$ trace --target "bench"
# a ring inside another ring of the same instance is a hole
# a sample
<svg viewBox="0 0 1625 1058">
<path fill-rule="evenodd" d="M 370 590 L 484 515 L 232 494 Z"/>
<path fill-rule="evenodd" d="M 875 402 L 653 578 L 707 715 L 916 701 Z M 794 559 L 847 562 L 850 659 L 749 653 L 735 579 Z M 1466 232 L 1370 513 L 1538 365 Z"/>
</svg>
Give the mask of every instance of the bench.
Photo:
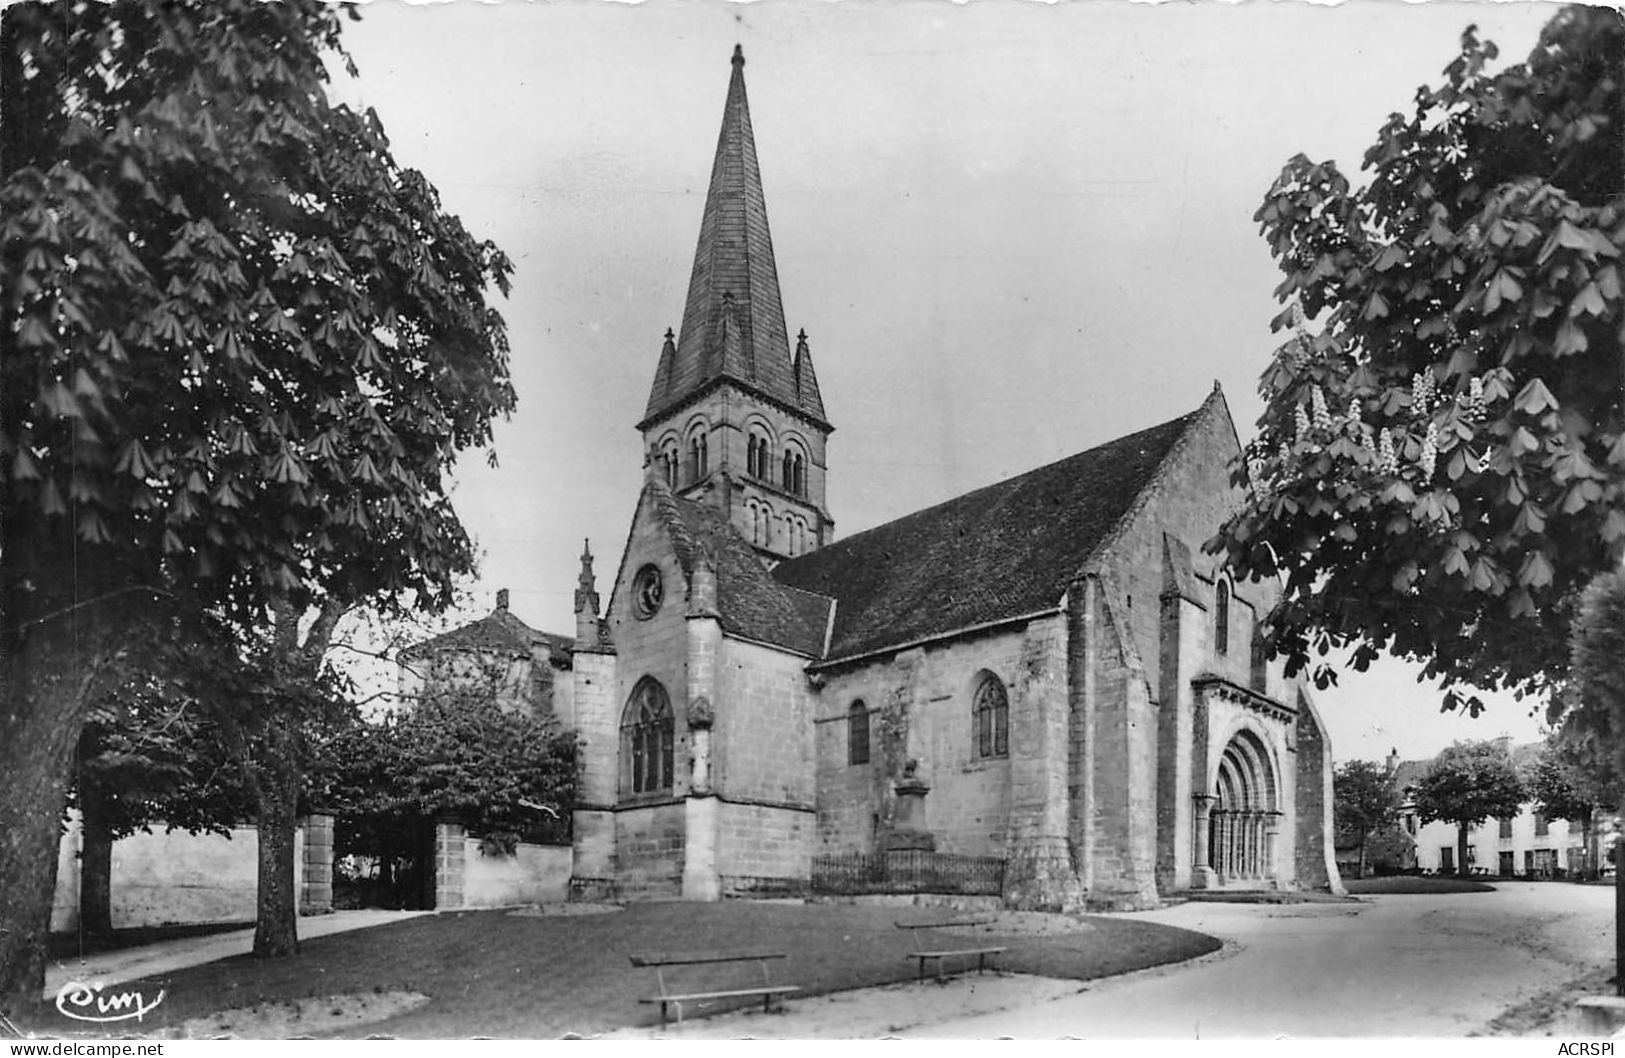
<svg viewBox="0 0 1625 1058">
<path fill-rule="evenodd" d="M 800 990 L 799 986 L 772 983 L 768 963 L 773 960 L 785 960 L 785 952 L 689 952 L 635 954 L 630 957 L 633 967 L 653 967 L 656 973 L 660 995 L 640 998 L 639 1003 L 660 1004 L 662 1025 L 668 1021 L 668 1007 L 675 1007 L 679 1025 L 683 1017 L 683 1003 L 736 997 L 761 996 L 764 1001 L 764 1011 L 770 1012 L 775 999 Z M 720 989 L 676 991 L 666 981 L 666 971 L 672 968 L 741 963 L 756 962 L 761 970 L 762 984 Z"/>
<path fill-rule="evenodd" d="M 980 975 L 989 965 L 991 957 L 1005 952 L 1007 948 L 1002 946 L 968 948 L 910 952 L 905 958 L 919 960 L 919 975 L 921 980 L 925 979 L 926 963 L 931 960 L 935 960 L 937 965 L 937 974 L 939 978 L 945 976 L 944 970 L 947 959 L 966 959 L 965 972 L 969 970 L 968 959 L 974 955 L 977 959 L 977 971 Z"/>
<path fill-rule="evenodd" d="M 970 928 L 991 925 L 996 921 L 993 917 L 985 917 L 942 921 L 932 921 L 909 923 L 899 921 L 893 922 L 897 929 L 937 929 Z"/>
</svg>

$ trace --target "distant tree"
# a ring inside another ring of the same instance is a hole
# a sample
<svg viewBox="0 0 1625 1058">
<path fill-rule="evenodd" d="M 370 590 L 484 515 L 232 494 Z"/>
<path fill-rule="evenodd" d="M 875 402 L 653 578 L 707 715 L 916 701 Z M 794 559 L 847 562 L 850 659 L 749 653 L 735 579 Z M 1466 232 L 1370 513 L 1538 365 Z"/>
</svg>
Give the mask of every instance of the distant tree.
<svg viewBox="0 0 1625 1058">
<path fill-rule="evenodd" d="M 1365 877 L 1368 839 L 1384 829 L 1392 826 L 1399 803 L 1399 794 L 1394 777 L 1383 765 L 1369 761 L 1353 760 L 1340 765 L 1334 773 L 1334 823 L 1339 837 L 1359 844 L 1359 877 Z"/>
<path fill-rule="evenodd" d="M 488 444 L 492 420 L 513 408 L 504 325 L 483 297 L 489 284 L 506 293 L 509 264 L 494 246 L 472 239 L 422 175 L 397 165 L 377 116 L 328 101 L 328 57 L 342 61 L 339 8 L 312 0 L 59 1 L 8 5 L 0 21 L 0 491 L 0 834 L 0 1001 L 34 1002 L 42 985 L 60 813 L 79 731 L 133 616 L 163 603 L 260 628 L 289 653 L 280 673 L 307 687 L 318 674 L 293 668 L 314 653 L 283 615 L 357 604 L 442 606 L 474 552 L 450 504 L 446 474 L 459 451 Z M 277 842 L 261 882 L 291 890 L 291 794 L 298 783 L 262 767 L 260 834 Z M 255 937 L 259 955 L 293 951 L 296 924 L 284 899 L 275 928 Z M 261 730 L 258 745 L 292 768 L 298 738 L 276 725 Z M 278 697 L 258 692 L 248 700 L 270 706 Z"/>
<path fill-rule="evenodd" d="M 1481 700 L 1458 685 L 1540 691 L 1564 680 L 1569 668 L 1569 628 L 1581 587 L 1625 558 L 1625 292 L 1625 15 L 1606 6 L 1559 10 L 1526 60 L 1491 74 L 1496 48 L 1468 29 L 1440 87 L 1419 89 L 1412 110 L 1391 115 L 1364 159 L 1368 182 L 1355 188 L 1334 163 L 1294 157 L 1272 187 L 1256 217 L 1285 276 L 1276 293 L 1288 305 L 1272 325 L 1295 330 L 1261 377 L 1265 414 L 1234 475 L 1250 496 L 1211 544 L 1239 575 L 1283 579 L 1285 591 L 1265 623 L 1265 639 L 1294 672 L 1309 665 L 1322 686 L 1336 675 L 1319 657 L 1343 647 L 1361 671 L 1384 650 L 1422 662 L 1424 675 L 1445 683 L 1444 707 L 1480 712 Z"/>
<path fill-rule="evenodd" d="M 336 812 L 335 854 L 367 857 L 377 862 L 386 876 L 416 855 L 418 830 L 424 821 L 449 816 L 459 819 L 493 852 L 510 853 L 521 839 L 541 843 L 568 843 L 574 787 L 576 736 L 552 718 L 499 707 L 491 693 L 467 685 L 443 687 L 411 700 L 407 708 L 381 719 L 343 729 L 325 749 L 334 771 L 323 796 Z"/>
<path fill-rule="evenodd" d="M 79 928 L 87 937 L 111 932 L 111 855 L 115 841 L 160 825 L 168 831 L 228 834 L 232 826 L 251 817 L 254 806 L 239 780 L 239 771 L 223 747 L 221 732 L 202 703 L 175 694 L 144 672 L 95 705 L 79 737 L 74 782 L 67 805 L 78 810 L 81 830 Z"/>
<path fill-rule="evenodd" d="M 1469 873 L 1467 859 L 1469 830 L 1489 819 L 1516 816 L 1530 795 L 1509 754 L 1493 741 L 1456 742 L 1441 752 L 1416 784 L 1414 793 L 1417 812 L 1422 822 L 1442 821 L 1455 824 L 1458 829 L 1457 855 L 1458 873 L 1465 876 Z"/>
<path fill-rule="evenodd" d="M 1535 809 L 1551 819 L 1566 820 L 1580 829 L 1587 859 L 1584 871 L 1594 874 L 1598 863 L 1595 822 L 1603 807 L 1617 804 L 1616 793 L 1596 780 L 1596 773 L 1580 764 L 1560 740 L 1560 735 L 1554 734 L 1547 742 L 1525 778 Z"/>
</svg>

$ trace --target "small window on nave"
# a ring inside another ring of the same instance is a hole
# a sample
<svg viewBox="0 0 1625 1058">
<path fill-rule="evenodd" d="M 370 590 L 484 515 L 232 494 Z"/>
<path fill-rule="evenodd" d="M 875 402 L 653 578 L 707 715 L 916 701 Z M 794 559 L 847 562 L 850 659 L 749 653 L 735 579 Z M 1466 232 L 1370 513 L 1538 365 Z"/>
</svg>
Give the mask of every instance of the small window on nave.
<svg viewBox="0 0 1625 1058">
<path fill-rule="evenodd" d="M 976 688 L 973 701 L 973 715 L 975 735 L 975 756 L 984 759 L 1008 756 L 1008 699 L 1003 683 L 991 673 L 984 673 Z"/>
<path fill-rule="evenodd" d="M 862 700 L 856 700 L 849 708 L 847 720 L 848 728 L 848 765 L 860 765 L 870 763 L 870 728 L 868 711 Z"/>
</svg>

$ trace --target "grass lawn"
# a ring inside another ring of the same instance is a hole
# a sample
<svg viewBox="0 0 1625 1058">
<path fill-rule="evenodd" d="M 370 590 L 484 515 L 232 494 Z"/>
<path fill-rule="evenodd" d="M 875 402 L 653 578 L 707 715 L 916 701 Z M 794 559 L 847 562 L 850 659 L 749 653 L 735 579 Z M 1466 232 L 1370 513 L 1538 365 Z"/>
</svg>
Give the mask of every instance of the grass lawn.
<svg viewBox="0 0 1625 1058">
<path fill-rule="evenodd" d="M 1010 971 L 1085 980 L 1193 958 L 1221 947 L 1213 937 L 1158 924 L 1089 916 L 1085 931 L 1048 935 L 1008 935 L 897 928 L 897 921 L 939 921 L 965 915 L 919 908 L 781 904 L 739 901 L 714 904 L 650 903 L 607 914 L 542 917 L 499 911 L 447 913 L 309 940 L 293 958 L 260 962 L 245 956 L 182 970 L 127 987 L 167 990 L 163 1004 L 147 1016 L 141 1031 L 155 1031 L 213 1011 L 305 997 L 407 991 L 428 995 L 431 1001 L 413 1011 L 344 1032 L 350 1036 L 550 1038 L 569 1032 L 587 1034 L 658 1021 L 658 1008 L 636 1002 L 656 991 L 653 971 L 631 968 L 628 957 L 633 952 L 707 949 L 784 951 L 790 956 L 774 980 L 801 986 L 804 994 L 818 994 L 912 979 L 918 971 L 909 951 L 941 947 L 1007 945 L 1000 967 Z"/>
<path fill-rule="evenodd" d="M 1427 876 L 1406 876 L 1402 875 L 1361 879 L 1344 879 L 1344 886 L 1350 895 L 1379 894 L 1428 894 L 1486 892 L 1494 890 L 1494 886 L 1483 882 L 1451 877 Z"/>
</svg>

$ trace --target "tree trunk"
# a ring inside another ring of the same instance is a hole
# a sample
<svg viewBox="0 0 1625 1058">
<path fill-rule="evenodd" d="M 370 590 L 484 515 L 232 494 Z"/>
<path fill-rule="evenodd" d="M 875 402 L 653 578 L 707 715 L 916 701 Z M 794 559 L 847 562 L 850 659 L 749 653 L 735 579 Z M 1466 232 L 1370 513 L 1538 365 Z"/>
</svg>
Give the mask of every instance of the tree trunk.
<svg viewBox="0 0 1625 1058">
<path fill-rule="evenodd" d="M 1359 858 L 1358 862 L 1357 875 L 1358 879 L 1364 879 L 1366 875 L 1366 837 L 1362 835 L 1359 845 Z"/>
<path fill-rule="evenodd" d="M 90 609 L 77 614 L 75 620 L 38 621 L 29 625 L 19 619 L 35 608 L 18 606 L 20 592 L 11 592 L 1 656 L 10 653 L 0 693 L 0 895 L 0 1008 L 15 1009 L 38 1001 L 44 982 L 45 954 L 57 878 L 61 818 L 65 804 L 75 745 L 91 701 L 91 688 L 101 668 L 109 638 Z"/>
<path fill-rule="evenodd" d="M 303 777 L 305 745 L 300 712 L 296 707 L 282 708 L 280 702 L 269 715 L 259 718 L 245 760 L 257 800 L 258 862 L 258 891 L 254 957 L 265 958 L 292 955 L 298 951 L 297 929 L 298 895 L 295 883 L 294 852 L 299 794 Z M 300 615 L 290 604 L 273 606 L 271 637 L 284 678 L 315 683 L 336 624 L 349 607 L 335 599 L 326 600 L 302 643 L 297 635 Z"/>
<path fill-rule="evenodd" d="M 253 955 L 258 958 L 280 957 L 297 953 L 297 898 L 294 856 L 300 769 L 294 749 L 298 736 L 287 728 L 293 721 L 279 717 L 267 719 L 263 758 L 257 762 L 261 779 L 257 784 L 258 883 L 257 910 Z"/>
<path fill-rule="evenodd" d="M 80 858 L 79 931 L 82 936 L 106 936 L 112 933 L 111 910 L 111 856 L 114 839 L 104 817 L 105 805 L 100 797 L 82 786 L 80 795 L 82 844 Z"/>
<path fill-rule="evenodd" d="M 1470 870 L 1468 862 L 1469 834 L 1469 826 L 1464 823 L 1458 823 L 1458 839 L 1457 843 L 1458 855 L 1458 877 L 1465 878 L 1470 877 Z"/>
</svg>

